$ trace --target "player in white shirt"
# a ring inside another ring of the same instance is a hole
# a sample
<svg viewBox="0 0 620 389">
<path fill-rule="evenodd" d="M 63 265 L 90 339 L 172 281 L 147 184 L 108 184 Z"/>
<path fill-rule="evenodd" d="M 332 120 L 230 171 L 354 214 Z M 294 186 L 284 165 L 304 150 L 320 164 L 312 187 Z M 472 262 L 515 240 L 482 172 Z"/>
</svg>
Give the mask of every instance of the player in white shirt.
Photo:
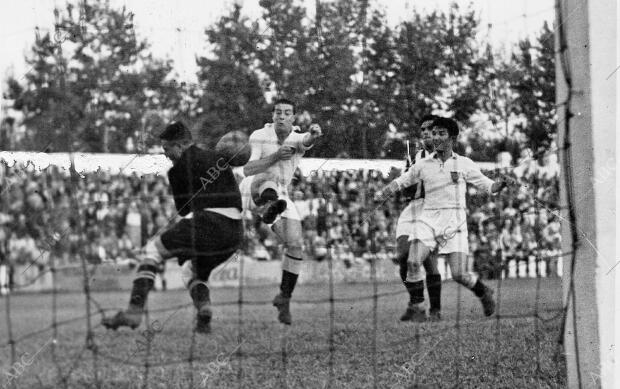
<svg viewBox="0 0 620 389">
<path fill-rule="evenodd" d="M 322 134 L 319 124 L 312 124 L 307 133 L 302 133 L 299 128 L 293 125 L 295 118 L 295 103 L 286 99 L 279 99 L 273 104 L 273 123 L 268 123 L 261 129 L 254 131 L 249 138 L 252 153 L 249 161 L 244 167 L 245 178 L 240 185 L 244 210 L 258 212 L 261 207 L 268 207 L 262 216 L 262 221 L 271 225 L 272 230 L 281 238 L 285 246 L 280 291 L 272 303 L 278 310 L 278 320 L 285 324 L 291 324 L 290 299 L 298 278 L 303 257 L 302 245 L 303 241 L 301 219 L 295 205 L 288 195 L 288 187 L 303 155 Z"/>
<path fill-rule="evenodd" d="M 408 273 L 407 262 L 410 244 L 409 239 L 412 234 L 415 220 L 421 213 L 423 207 L 425 191 L 423 183 L 417 183 L 408 188 L 403 188 L 402 195 L 407 198 L 411 199 L 408 205 L 403 209 L 397 223 L 396 232 L 396 254 L 400 269 L 400 275 L 404 285 L 410 296 L 408 308 L 401 318 L 401 321 L 424 321 L 428 319 L 414 308 L 418 302 L 415 297 L 419 294 L 413 289 L 419 286 L 407 279 Z M 441 300 L 441 289 L 442 283 L 437 264 L 437 256 L 432 253 L 423 262 L 426 275 L 426 286 L 430 301 L 429 318 L 435 321 L 440 320 Z M 429 156 L 434 150 L 432 135 L 433 122 L 438 117 L 434 115 L 424 115 L 421 120 L 420 127 L 422 142 L 422 149 L 416 153 L 412 162 L 410 155 L 407 155 L 407 172 L 412 165 Z M 414 282 L 416 275 L 412 275 Z"/>
<path fill-rule="evenodd" d="M 425 189 L 425 199 L 422 213 L 414 224 L 408 261 L 408 279 L 416 285 L 416 303 L 411 309 L 420 312 L 424 312 L 423 278 L 420 265 L 435 249 L 439 255 L 446 255 L 454 280 L 472 290 L 481 301 L 485 316 L 491 316 L 496 308 L 492 290 L 483 284 L 475 273 L 467 271 L 467 262 L 468 246 L 465 195 L 467 182 L 490 193 L 496 193 L 506 186 L 508 181 L 505 177 L 495 182 L 482 174 L 479 168 L 471 159 L 456 154 L 452 150 L 459 133 L 458 125 L 453 119 L 439 118 L 434 121 L 433 136 L 435 151 L 430 157 L 416 163 L 413 168 L 396 179 L 376 194 L 376 200 L 380 201 L 398 191 L 417 182 L 423 182 Z"/>
</svg>

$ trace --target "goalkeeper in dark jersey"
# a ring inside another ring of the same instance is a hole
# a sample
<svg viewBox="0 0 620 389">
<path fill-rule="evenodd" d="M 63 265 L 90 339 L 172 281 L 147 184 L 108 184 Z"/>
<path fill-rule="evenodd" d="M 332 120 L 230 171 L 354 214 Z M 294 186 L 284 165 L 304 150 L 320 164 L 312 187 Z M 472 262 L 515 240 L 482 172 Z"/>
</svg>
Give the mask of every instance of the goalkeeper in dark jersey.
<svg viewBox="0 0 620 389">
<path fill-rule="evenodd" d="M 153 287 L 155 276 L 162 262 L 170 258 L 176 257 L 185 270 L 190 270 L 190 277 L 184 280 L 197 311 L 196 332 L 210 333 L 211 312 L 209 292 L 207 281 L 212 270 L 235 254 L 242 242 L 243 234 L 243 225 L 241 215 L 241 196 L 231 166 L 241 165 L 248 161 L 235 163 L 215 151 L 206 151 L 194 145 L 190 132 L 181 121 L 169 124 L 159 137 L 163 142 L 163 147 L 166 157 L 172 161 L 174 166 L 167 172 L 177 210 L 182 219 L 151 239 L 141 250 L 140 260 L 130 297 L 128 309 L 117 313 L 114 317 L 104 318 L 102 324 L 107 328 L 115 329 L 121 326 L 127 326 L 133 329 L 140 325 L 148 294 Z M 226 139 L 225 135 L 216 148 Z"/>
<path fill-rule="evenodd" d="M 421 213 L 424 201 L 424 183 L 420 182 L 404 189 L 402 194 L 409 203 L 401 213 L 397 223 L 396 232 L 396 259 L 400 267 L 400 275 L 403 282 L 410 295 L 410 300 L 406 312 L 401 316 L 401 321 L 424 321 L 428 319 L 435 321 L 440 320 L 441 300 L 441 288 L 442 284 L 441 277 L 438 271 L 436 254 L 430 255 L 423 263 L 426 274 L 426 287 L 428 292 L 430 305 L 428 318 L 425 311 L 418 310 L 419 303 L 416 299 L 416 294 L 414 288 L 418 287 L 407 279 L 408 271 L 407 260 L 409 255 L 410 239 L 415 221 Z M 429 156 L 434 150 L 432 135 L 433 122 L 437 117 L 433 115 L 426 115 L 421 118 L 420 127 L 422 142 L 422 149 L 416 153 L 412 159 L 408 149 L 407 162 L 407 170 L 415 163 Z"/>
</svg>

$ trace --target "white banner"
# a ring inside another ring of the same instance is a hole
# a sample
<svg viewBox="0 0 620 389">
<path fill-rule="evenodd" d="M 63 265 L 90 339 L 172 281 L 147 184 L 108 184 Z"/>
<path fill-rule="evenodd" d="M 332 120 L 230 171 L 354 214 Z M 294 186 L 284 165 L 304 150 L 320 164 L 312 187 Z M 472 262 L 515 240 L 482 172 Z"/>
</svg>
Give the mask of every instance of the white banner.
<svg viewBox="0 0 620 389">
<path fill-rule="evenodd" d="M 92 172 L 99 170 L 108 171 L 113 174 L 121 173 L 125 175 L 138 174 L 156 174 L 165 175 L 168 169 L 172 166 L 170 161 L 162 154 L 113 154 L 75 153 L 74 157 L 76 169 L 79 173 Z M 381 171 L 384 176 L 393 168 L 404 169 L 405 165 L 404 160 L 377 159 L 346 159 L 324 158 L 302 158 L 299 167 L 302 174 L 306 176 L 315 171 L 323 171 L 370 170 Z M 70 165 L 70 155 L 66 153 L 6 152 L 0 152 L 0 160 L 6 161 L 11 167 L 15 163 L 26 164 L 30 161 L 30 166 L 38 170 L 44 169 L 51 165 L 59 166 L 67 172 Z M 500 166 L 495 163 L 477 163 L 484 170 L 493 169 Z"/>
<path fill-rule="evenodd" d="M 239 287 L 241 274 L 243 275 L 243 286 L 277 285 L 281 282 L 281 261 L 259 261 L 246 256 L 235 256 L 212 271 L 208 284 L 213 287 Z M 90 287 L 92 291 L 130 290 L 137 269 L 124 265 L 117 265 L 113 263 L 106 263 L 95 266 L 88 265 Z M 13 276 L 14 285 L 18 291 L 36 292 L 49 291 L 53 289 L 51 272 L 47 269 L 40 269 L 36 266 L 28 267 L 24 265 L 16 267 Z M 360 259 L 346 265 L 344 261 L 333 261 L 332 277 L 333 283 L 362 283 L 371 282 L 371 266 L 368 261 Z M 84 280 L 81 264 L 56 268 L 56 291 L 82 291 Z M 328 284 L 330 277 L 329 263 L 324 261 L 305 260 L 298 280 L 298 284 Z M 536 263 L 533 259 L 518 265 L 515 260 L 510 261 L 502 277 L 513 278 L 536 278 Z M 181 277 L 181 267 L 174 261 L 170 261 L 163 276 L 158 275 L 156 282 L 157 289 L 161 289 L 163 277 L 166 281 L 167 289 L 184 289 Z M 400 282 L 399 269 L 391 260 L 380 260 L 376 262 L 376 278 L 378 282 Z M 438 267 L 443 280 L 451 279 L 451 273 L 441 256 L 438 260 Z M 562 276 L 561 261 L 551 260 L 550 265 L 551 276 Z M 7 269 L 0 266 L 0 290 L 2 286 L 2 279 L 7 280 Z M 544 261 L 539 262 L 539 272 L 545 276 L 547 268 Z"/>
</svg>

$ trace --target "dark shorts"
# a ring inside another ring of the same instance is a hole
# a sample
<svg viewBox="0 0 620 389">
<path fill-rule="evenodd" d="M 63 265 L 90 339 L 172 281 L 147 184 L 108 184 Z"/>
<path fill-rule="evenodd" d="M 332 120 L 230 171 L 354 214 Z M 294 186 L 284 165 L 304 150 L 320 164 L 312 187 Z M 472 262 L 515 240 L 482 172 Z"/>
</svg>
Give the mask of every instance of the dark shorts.
<svg viewBox="0 0 620 389">
<path fill-rule="evenodd" d="M 186 261 L 191 259 L 194 271 L 199 279 L 206 281 L 212 270 L 225 261 L 241 247 L 243 236 L 243 224 L 242 220 L 231 219 L 217 213 L 206 211 L 199 211 L 194 213 L 194 217 L 190 219 L 183 219 L 164 232 L 161 236 L 161 240 L 164 246 L 173 256 L 178 258 L 180 266 Z"/>
</svg>

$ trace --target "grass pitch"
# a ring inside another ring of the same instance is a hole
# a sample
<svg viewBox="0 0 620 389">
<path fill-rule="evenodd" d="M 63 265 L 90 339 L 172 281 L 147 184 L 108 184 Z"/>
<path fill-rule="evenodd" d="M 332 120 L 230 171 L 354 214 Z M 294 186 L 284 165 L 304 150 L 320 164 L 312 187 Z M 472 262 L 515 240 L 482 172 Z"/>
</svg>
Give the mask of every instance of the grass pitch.
<svg viewBox="0 0 620 389">
<path fill-rule="evenodd" d="M 558 342 L 562 320 L 560 278 L 503 280 L 498 291 L 498 281 L 488 280 L 499 298 L 499 317 L 483 318 L 481 305 L 471 292 L 451 282 L 444 282 L 442 291 L 443 317 L 441 322 L 416 324 L 399 322 L 407 301 L 402 285 L 395 283 L 376 284 L 379 297 L 373 299 L 374 285 L 370 283 L 334 285 L 334 297 L 339 301 L 329 304 L 329 285 L 299 285 L 292 302 L 293 326 L 283 326 L 276 321 L 276 312 L 269 302 L 277 292 L 277 286 L 245 288 L 241 291 L 244 304 L 238 304 L 240 293 L 237 287 L 211 290 L 214 307 L 213 333 L 208 336 L 193 334 L 193 311 L 187 291 L 154 292 L 150 295 L 148 319 L 136 330 L 106 331 L 100 324 L 102 308 L 107 316 L 113 314 L 108 309 L 126 307 L 129 292 L 94 293 L 91 301 L 93 334 L 90 350 L 86 348 L 85 295 L 80 293 L 58 294 L 56 303 L 57 337 L 52 343 L 52 294 L 17 294 L 10 297 L 10 314 L 17 362 L 12 366 L 5 317 L 0 328 L 1 386 L 23 388 L 320 388 L 552 388 L 566 387 L 565 361 Z M 6 314 L 6 297 L 0 301 Z M 539 318 L 532 317 L 537 310 Z"/>
</svg>

